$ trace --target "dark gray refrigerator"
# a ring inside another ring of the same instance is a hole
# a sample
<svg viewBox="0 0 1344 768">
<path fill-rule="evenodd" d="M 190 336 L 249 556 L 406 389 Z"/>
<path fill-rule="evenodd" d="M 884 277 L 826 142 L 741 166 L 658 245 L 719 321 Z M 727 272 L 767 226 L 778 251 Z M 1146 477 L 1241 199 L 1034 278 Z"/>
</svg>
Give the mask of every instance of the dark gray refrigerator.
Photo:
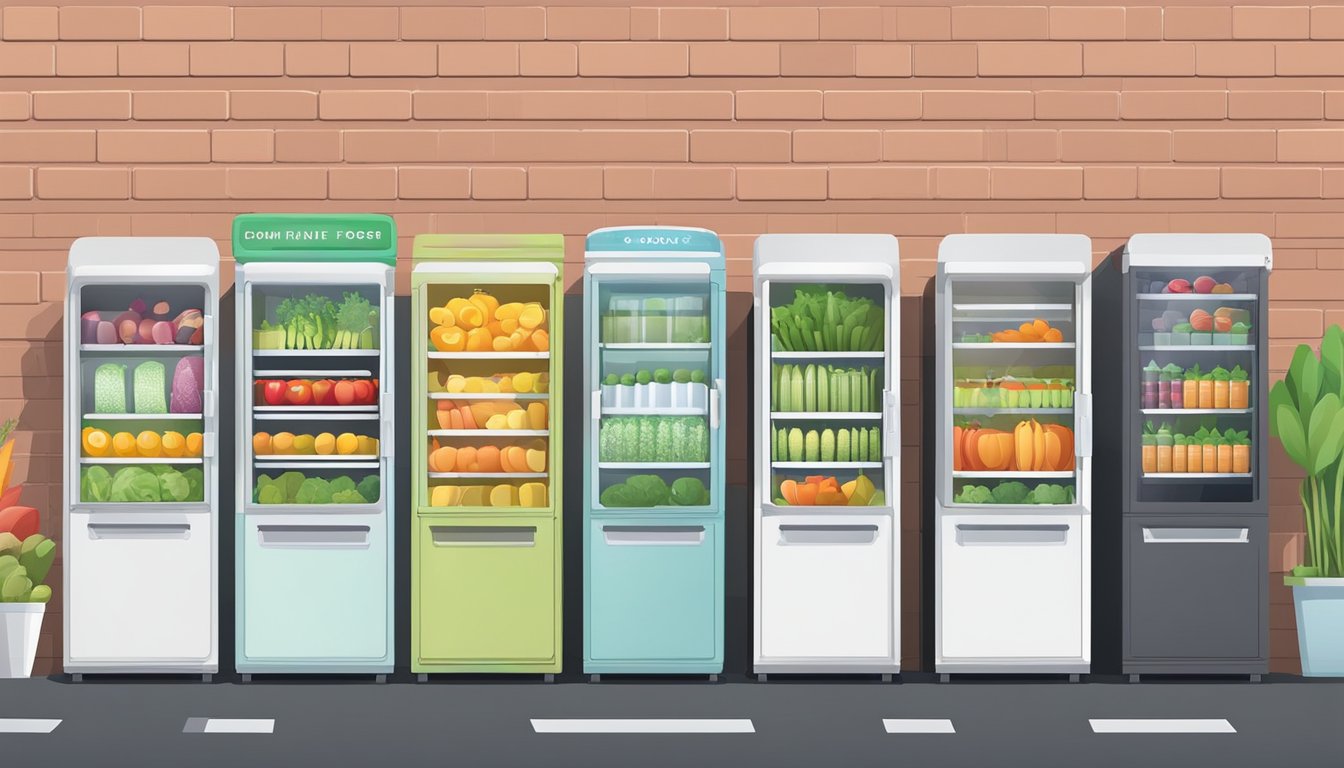
<svg viewBox="0 0 1344 768">
<path fill-rule="evenodd" d="M 1098 350 L 1113 350 L 1097 356 L 1098 546 L 1113 553 L 1097 560 L 1097 600 L 1116 608 L 1109 631 L 1119 630 L 1119 670 L 1133 681 L 1147 674 L 1207 674 L 1260 676 L 1268 670 L 1268 562 L 1267 296 L 1272 254 L 1269 238 L 1259 234 L 1137 234 L 1099 269 L 1097 287 L 1105 297 L 1098 311 Z"/>
</svg>

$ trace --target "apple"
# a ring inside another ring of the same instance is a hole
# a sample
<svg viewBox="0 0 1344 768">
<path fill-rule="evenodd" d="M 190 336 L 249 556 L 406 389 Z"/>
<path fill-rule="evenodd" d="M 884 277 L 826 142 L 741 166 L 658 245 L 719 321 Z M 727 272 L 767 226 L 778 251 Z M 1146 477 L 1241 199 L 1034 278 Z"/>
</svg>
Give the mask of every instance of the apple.
<svg viewBox="0 0 1344 768">
<path fill-rule="evenodd" d="M 1229 294 L 1234 293 L 1233 287 L 1229 284 L 1223 283 L 1214 286 L 1210 292 L 1214 294 Z"/>
<path fill-rule="evenodd" d="M 355 404 L 355 392 L 354 385 L 351 381 L 345 380 L 341 380 L 336 382 L 333 388 L 333 394 L 335 402 L 339 405 L 344 406 Z"/>
<path fill-rule="evenodd" d="M 334 392 L 333 393 L 334 381 L 327 379 L 312 381 L 312 391 L 314 403 L 318 405 L 330 405 L 335 403 Z"/>
<path fill-rule="evenodd" d="M 264 385 L 264 399 L 267 405 L 277 406 L 285 404 L 286 386 L 284 380 L 265 380 Z"/>
<path fill-rule="evenodd" d="M 371 404 L 375 401 L 373 385 L 368 381 L 364 380 L 357 380 L 353 382 L 354 394 L 354 402 L 361 404 Z"/>
<path fill-rule="evenodd" d="M 310 381 L 296 379 L 285 382 L 285 399 L 290 404 L 300 406 L 312 404 L 313 398 L 313 389 Z"/>
<path fill-rule="evenodd" d="M 1193 292 L 1200 294 L 1208 294 L 1212 292 L 1217 283 L 1215 279 L 1206 275 L 1197 278 L 1193 284 Z"/>
<path fill-rule="evenodd" d="M 1190 282 L 1180 278 L 1169 281 L 1166 288 L 1168 293 L 1190 293 L 1192 289 Z"/>
</svg>

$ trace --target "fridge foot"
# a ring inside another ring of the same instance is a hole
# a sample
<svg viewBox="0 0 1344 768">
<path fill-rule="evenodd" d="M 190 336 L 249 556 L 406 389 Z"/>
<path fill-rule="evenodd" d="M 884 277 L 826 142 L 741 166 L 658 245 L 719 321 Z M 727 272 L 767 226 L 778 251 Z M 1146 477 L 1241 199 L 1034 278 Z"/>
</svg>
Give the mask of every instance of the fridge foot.
<svg viewBox="0 0 1344 768">
<path fill-rule="evenodd" d="M 1136 683 L 1140 682 L 1140 674 L 1129 674 L 1128 677 L 1128 683 Z"/>
<path fill-rule="evenodd" d="M 1249 682 L 1254 683 L 1260 683 L 1262 679 L 1262 674 L 1253 674 L 1249 676 Z"/>
<path fill-rule="evenodd" d="M 708 677 L 708 681 L 712 683 L 717 683 L 719 679 L 719 674 L 710 674 Z"/>
<path fill-rule="evenodd" d="M 386 684 L 388 675 L 384 674 L 375 674 L 375 680 L 376 684 Z"/>
<path fill-rule="evenodd" d="M 589 674 L 589 683 L 599 683 L 601 680 L 601 674 Z"/>
<path fill-rule="evenodd" d="M 208 684 L 212 682 L 213 676 L 211 673 L 203 673 L 201 676 L 202 683 Z"/>
<path fill-rule="evenodd" d="M 546 673 L 543 678 L 543 682 L 549 684 L 555 682 L 555 675 L 552 673 Z"/>
<path fill-rule="evenodd" d="M 1069 674 L 1069 683 L 1076 683 L 1080 682 L 1080 674 Z"/>
<path fill-rule="evenodd" d="M 939 675 L 939 683 L 946 683 L 950 682 L 951 676 L 947 673 L 943 673 Z"/>
<path fill-rule="evenodd" d="M 891 683 L 893 680 L 893 675 L 889 673 L 885 673 L 881 675 L 881 681 L 884 683 Z"/>
<path fill-rule="evenodd" d="M 243 673 L 241 676 L 241 683 L 250 683 L 252 680 L 252 674 L 248 673 Z"/>
<path fill-rule="evenodd" d="M 73 683 L 83 683 L 83 673 L 72 673 L 71 678 Z"/>
<path fill-rule="evenodd" d="M 416 677 L 417 683 L 427 683 L 429 680 L 429 675 L 426 673 L 419 673 Z"/>
<path fill-rule="evenodd" d="M 768 681 L 768 673 L 758 673 L 756 677 L 757 681 L 763 683 Z"/>
</svg>

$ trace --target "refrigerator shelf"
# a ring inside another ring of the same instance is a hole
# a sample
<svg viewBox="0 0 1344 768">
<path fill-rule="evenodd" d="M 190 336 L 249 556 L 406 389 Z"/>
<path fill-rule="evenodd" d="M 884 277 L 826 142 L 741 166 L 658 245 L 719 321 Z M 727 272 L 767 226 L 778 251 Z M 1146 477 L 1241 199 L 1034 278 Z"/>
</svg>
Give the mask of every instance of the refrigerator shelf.
<svg viewBox="0 0 1344 768">
<path fill-rule="evenodd" d="M 1075 342 L 1060 342 L 1056 343 L 1036 342 L 992 342 L 984 343 L 962 342 L 955 342 L 951 344 L 952 350 L 992 350 L 996 349 L 1007 350 L 1071 350 L 1075 348 Z"/>
<path fill-rule="evenodd" d="M 862 421 L 880 421 L 884 415 L 880 412 L 809 412 L 805 411 L 793 412 L 782 412 L 772 411 L 769 416 L 773 420 L 839 420 Z"/>
<path fill-rule="evenodd" d="M 683 350 L 706 351 L 711 348 L 711 343 L 679 342 L 639 342 L 617 343 L 611 342 L 609 343 L 599 343 L 599 348 L 604 350 L 621 351 L 678 351 Z"/>
<path fill-rule="evenodd" d="M 375 454 L 271 454 L 254 455 L 255 461 L 259 464 L 272 464 L 305 462 L 313 462 L 341 464 L 352 462 L 376 462 L 380 457 Z"/>
<path fill-rule="evenodd" d="M 1057 303 L 1041 304 L 1029 303 L 954 303 L 952 308 L 954 312 L 1028 312 L 1032 313 L 1053 312 L 1068 313 L 1071 317 L 1073 308 L 1072 304 Z"/>
<path fill-rule="evenodd" d="M 1142 478 L 1146 481 L 1170 481 L 1193 480 L 1250 480 L 1254 478 L 1254 473 L 1143 473 Z"/>
<path fill-rule="evenodd" d="M 1208 294 L 1186 293 L 1158 294 L 1144 293 L 1135 295 L 1139 301 L 1203 301 L 1212 303 L 1221 302 L 1253 302 L 1259 299 L 1256 295 L 1240 293 L 1234 294 Z"/>
<path fill-rule="evenodd" d="M 711 468 L 711 462 L 598 462 L 597 467 L 600 469 L 619 470 L 705 470 Z"/>
<path fill-rule="evenodd" d="M 771 461 L 771 467 L 776 469 L 877 469 L 883 466 L 882 462 L 859 462 L 851 461 L 845 462 L 839 461 L 825 462 L 821 461 L 813 462 Z"/>
<path fill-rule="evenodd" d="M 601 409 L 601 416 L 699 416 L 706 415 L 709 410 L 705 407 L 644 407 L 622 406 L 610 406 Z"/>
<path fill-rule="evenodd" d="M 373 373 L 368 370 L 354 369 L 342 370 L 304 369 L 274 369 L 272 370 L 254 370 L 252 374 L 253 378 L 263 379 L 268 378 L 310 378 L 327 379 L 345 377 L 372 377 Z"/>
<path fill-rule="evenodd" d="M 990 471 L 954 471 L 951 476 L 955 479 L 1073 479 L 1076 472 L 1072 470 L 1058 471 L 1005 471 L 1000 472 Z"/>
<path fill-rule="evenodd" d="M 252 349 L 252 355 L 259 357 L 285 357 L 308 358 L 347 357 L 378 357 L 382 351 L 378 349 L 305 349 L 297 350 L 279 349 Z"/>
<path fill-rule="evenodd" d="M 547 478 L 547 472 L 427 472 L 426 476 L 431 479 L 509 479 L 532 478 Z"/>
<path fill-rule="evenodd" d="M 549 430 L 517 429 L 431 429 L 426 431 L 428 436 L 441 437 L 541 437 L 549 436 Z"/>
<path fill-rule="evenodd" d="M 199 413 L 193 414 L 180 414 L 170 413 L 166 414 L 108 413 L 84 413 L 83 418 L 87 420 L 159 420 L 182 421 L 202 421 L 203 415 Z"/>
<path fill-rule="evenodd" d="M 1137 348 L 1142 351 L 1154 351 L 1177 352 L 1185 351 L 1202 352 L 1250 352 L 1256 350 L 1256 346 L 1252 345 L 1141 345 Z"/>
<path fill-rule="evenodd" d="M 253 411 L 258 414 L 271 413 L 321 413 L 325 415 L 333 414 L 337 415 L 345 413 L 375 413 L 379 410 L 377 405 L 362 405 L 342 406 L 320 405 L 308 405 L 304 406 L 254 406 Z"/>
<path fill-rule="evenodd" d="M 153 344 L 79 344 L 79 352 L 93 355 L 114 354 L 126 354 L 136 356 L 153 355 L 157 354 L 172 355 L 202 354 L 204 350 L 203 345 Z"/>
<path fill-rule="evenodd" d="M 535 359 L 547 359 L 551 356 L 549 352 L 523 351 L 501 352 L 497 351 L 481 352 L 427 352 L 427 358 L 438 360 L 496 360 Z"/>
<path fill-rule="evenodd" d="M 980 415 L 984 416 L 1005 415 L 1071 415 L 1075 412 L 1073 408 L 1003 408 L 981 407 L 954 407 L 952 413 L 962 415 Z"/>
<path fill-rule="evenodd" d="M 892 509 L 892 504 L 874 505 L 778 505 L 771 502 L 762 501 L 761 505 L 764 512 L 768 514 L 778 514 L 791 515 L 806 514 L 837 515 L 868 514 L 874 511 Z"/>
<path fill-rule="evenodd" d="M 549 399 L 549 393 L 460 393 L 432 392 L 427 395 L 433 400 L 542 400 Z"/>
<path fill-rule="evenodd" d="M 363 456 L 342 456 L 337 458 L 345 461 L 319 460 L 327 457 L 309 456 L 303 456 L 301 460 L 271 460 L 256 456 L 256 468 L 261 469 L 324 469 L 338 466 L 342 469 L 361 469 L 376 470 L 381 468 L 376 456 L 361 455 Z"/>
<path fill-rule="evenodd" d="M 204 463 L 203 458 L 165 457 L 80 457 L 79 463 L 89 465 L 131 465 L 154 464 L 177 465 L 200 465 Z"/>
<path fill-rule="evenodd" d="M 772 359 L 815 359 L 832 360 L 855 359 L 869 359 L 880 360 L 885 358 L 885 352 L 881 351 L 792 351 L 776 350 L 771 352 Z"/>
<path fill-rule="evenodd" d="M 354 411 L 333 409 L 324 411 L 312 409 L 308 407 L 296 408 L 288 410 L 273 412 L 254 412 L 253 419 L 259 421 L 314 420 L 376 420 L 380 417 L 375 406 L 373 411 Z"/>
<path fill-rule="evenodd" d="M 1141 413 L 1146 415 L 1167 416 L 1198 415 L 1248 415 L 1254 412 L 1250 409 L 1213 408 L 1209 409 L 1196 408 L 1186 409 L 1162 409 L 1141 409 Z"/>
</svg>

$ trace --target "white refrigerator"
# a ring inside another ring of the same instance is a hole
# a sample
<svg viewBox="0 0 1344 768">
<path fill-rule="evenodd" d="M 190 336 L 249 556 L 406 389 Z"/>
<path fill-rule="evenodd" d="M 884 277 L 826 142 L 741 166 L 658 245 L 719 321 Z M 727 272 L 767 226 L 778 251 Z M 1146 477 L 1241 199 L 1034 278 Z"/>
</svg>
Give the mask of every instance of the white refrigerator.
<svg viewBox="0 0 1344 768">
<path fill-rule="evenodd" d="M 876 673 L 888 679 L 900 670 L 900 489 L 899 252 L 896 237 L 877 234 L 783 234 L 758 237 L 754 250 L 755 380 L 760 383 L 755 405 L 754 516 L 754 670 L 762 680 L 772 673 Z"/>
<path fill-rule="evenodd" d="M 215 242 L 206 238 L 91 237 L 75 240 L 68 257 L 65 329 L 64 466 L 63 481 L 64 669 L 77 681 L 89 673 L 198 673 L 207 681 L 218 668 L 217 581 L 218 493 L 217 418 L 219 257 Z"/>
<path fill-rule="evenodd" d="M 936 291 L 935 592 L 935 668 L 944 681 L 953 673 L 1062 673 L 1075 677 L 1090 670 L 1091 394 L 1091 242 L 1080 234 L 948 235 L 939 246 Z"/>
</svg>

